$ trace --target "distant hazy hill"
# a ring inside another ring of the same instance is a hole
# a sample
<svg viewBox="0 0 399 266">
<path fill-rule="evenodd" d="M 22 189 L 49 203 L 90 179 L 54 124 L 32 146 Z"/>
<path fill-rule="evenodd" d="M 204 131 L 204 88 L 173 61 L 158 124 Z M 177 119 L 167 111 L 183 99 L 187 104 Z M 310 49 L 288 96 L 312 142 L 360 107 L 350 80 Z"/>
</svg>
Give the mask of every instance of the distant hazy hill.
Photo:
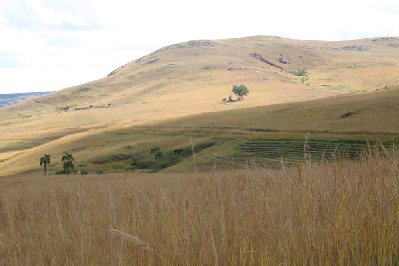
<svg viewBox="0 0 399 266">
<path fill-rule="evenodd" d="M 50 93 L 48 92 L 30 92 L 26 93 L 22 93 L 4 94 L 0 94 L 0 108 L 12 105 L 17 103 L 23 100 L 36 96 L 40 96 Z"/>
</svg>

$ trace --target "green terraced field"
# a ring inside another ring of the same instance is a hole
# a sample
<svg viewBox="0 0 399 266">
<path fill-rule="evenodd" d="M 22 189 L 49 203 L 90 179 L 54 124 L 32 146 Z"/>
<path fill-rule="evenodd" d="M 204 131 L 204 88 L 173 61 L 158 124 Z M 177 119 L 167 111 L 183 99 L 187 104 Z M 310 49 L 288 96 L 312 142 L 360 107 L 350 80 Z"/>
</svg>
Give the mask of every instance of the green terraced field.
<svg viewBox="0 0 399 266">
<path fill-rule="evenodd" d="M 351 142 L 309 141 L 309 148 L 306 152 L 304 147 L 305 141 L 265 141 L 253 140 L 240 145 L 240 153 L 236 157 L 237 161 L 244 161 L 250 159 L 264 159 L 272 162 L 277 161 L 298 162 L 305 161 L 305 153 L 311 160 L 318 161 L 324 160 L 328 161 L 337 158 L 356 158 L 364 151 L 368 149 L 367 143 L 357 142 Z"/>
</svg>

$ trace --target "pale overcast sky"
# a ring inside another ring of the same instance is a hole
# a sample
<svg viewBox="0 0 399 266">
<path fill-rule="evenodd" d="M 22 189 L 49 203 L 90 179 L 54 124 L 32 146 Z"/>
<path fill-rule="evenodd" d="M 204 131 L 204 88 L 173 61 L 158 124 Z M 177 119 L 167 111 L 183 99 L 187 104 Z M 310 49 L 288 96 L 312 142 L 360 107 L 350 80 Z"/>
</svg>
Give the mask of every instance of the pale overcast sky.
<svg viewBox="0 0 399 266">
<path fill-rule="evenodd" d="M 140 1 L 108 0 L 0 0 L 0 93 L 8 93 L 30 91 L 49 91 L 56 90 L 101 78 L 116 68 L 165 45 L 195 39 L 212 39 L 251 36 L 252 35 L 272 35 L 302 39 L 339 40 L 383 36 L 399 36 L 399 0 L 245 0 L 144 0 Z"/>
</svg>

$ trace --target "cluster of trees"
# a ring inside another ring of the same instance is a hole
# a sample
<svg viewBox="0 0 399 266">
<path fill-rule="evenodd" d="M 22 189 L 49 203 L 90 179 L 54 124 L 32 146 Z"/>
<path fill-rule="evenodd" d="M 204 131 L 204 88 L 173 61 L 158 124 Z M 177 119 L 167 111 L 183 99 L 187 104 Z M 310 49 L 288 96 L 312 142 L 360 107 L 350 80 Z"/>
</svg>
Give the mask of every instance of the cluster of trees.
<svg viewBox="0 0 399 266">
<path fill-rule="evenodd" d="M 169 150 L 163 151 L 160 147 L 156 145 L 152 147 L 149 151 L 152 158 L 149 160 L 147 155 L 139 155 L 141 154 L 132 155 L 132 159 L 130 169 L 148 169 L 158 171 L 176 164 L 182 160 L 183 158 L 195 153 L 196 152 L 214 145 L 214 142 L 207 142 L 205 143 L 201 143 L 195 146 L 189 147 L 178 148 L 173 150 Z M 68 152 L 64 152 L 61 158 L 62 165 L 63 167 L 63 171 L 56 172 L 56 174 L 65 174 L 69 175 L 75 168 L 75 159 L 73 155 Z M 40 159 L 40 166 L 42 166 L 44 170 L 44 174 L 46 175 L 48 166 L 52 163 L 51 155 L 45 153 Z M 81 169 L 79 169 L 79 174 L 88 174 L 88 172 Z M 99 173 L 100 171 L 96 172 Z"/>
<path fill-rule="evenodd" d="M 240 101 L 244 99 L 244 96 L 246 96 L 249 94 L 249 90 L 246 86 L 241 84 L 242 85 L 234 85 L 232 88 L 232 92 L 237 96 L 237 100 L 233 100 L 231 94 L 227 99 L 225 98 L 222 100 L 225 102 L 229 102 Z"/>
<path fill-rule="evenodd" d="M 183 149 L 174 149 L 172 153 L 170 152 L 165 154 L 161 149 L 159 146 L 153 146 L 150 151 L 151 153 L 154 157 L 155 162 L 155 166 L 157 173 L 160 169 L 159 168 L 161 161 L 165 159 L 167 157 L 176 157 L 173 159 L 178 159 L 179 156 L 184 152 Z"/>
<path fill-rule="evenodd" d="M 69 175 L 75 168 L 75 160 L 72 154 L 68 152 L 64 152 L 62 156 L 61 160 L 63 167 L 63 171 L 64 173 Z M 47 154 L 44 154 L 43 157 L 40 158 L 40 166 L 43 166 L 45 176 L 47 173 L 47 168 L 51 163 L 51 155 Z"/>
<path fill-rule="evenodd" d="M 63 167 L 63 173 L 67 174 L 68 176 L 75 168 L 75 161 L 74 157 L 71 153 L 67 152 L 64 152 L 62 156 L 61 160 Z M 164 153 L 159 146 L 153 146 L 151 149 L 150 153 L 154 156 L 155 162 L 156 170 L 158 173 L 160 161 L 161 162 L 165 157 Z M 51 155 L 47 154 L 44 154 L 40 159 L 40 166 L 42 166 L 44 170 L 44 174 L 47 175 L 47 169 L 48 167 L 51 163 Z M 174 150 L 174 154 L 179 155 L 181 150 Z"/>
<path fill-rule="evenodd" d="M 160 146 L 154 145 L 156 146 L 151 147 L 149 151 L 149 157 L 144 153 L 132 155 L 132 159 L 130 167 L 131 170 L 140 169 L 153 170 L 158 172 L 163 169 L 174 165 L 178 163 L 185 157 L 192 153 L 191 148 L 186 147 L 184 148 L 179 148 L 171 150 L 162 150 Z M 198 146 L 202 147 L 201 145 Z"/>
</svg>

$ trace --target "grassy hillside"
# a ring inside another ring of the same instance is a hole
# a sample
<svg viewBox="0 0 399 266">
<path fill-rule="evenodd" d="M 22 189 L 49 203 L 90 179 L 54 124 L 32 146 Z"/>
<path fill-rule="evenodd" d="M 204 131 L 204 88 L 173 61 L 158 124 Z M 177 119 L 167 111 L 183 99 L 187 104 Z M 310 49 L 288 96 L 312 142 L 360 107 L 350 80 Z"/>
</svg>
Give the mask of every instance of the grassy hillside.
<svg viewBox="0 0 399 266">
<path fill-rule="evenodd" d="M 168 46 L 118 68 L 105 78 L 19 103 L 7 108 L 0 109 L 0 175 L 20 173 L 33 170 L 38 171 L 37 160 L 44 153 L 51 153 L 54 157 L 54 171 L 60 167 L 59 158 L 63 150 L 70 150 L 78 157 L 79 163 L 86 165 L 91 169 L 122 170 L 129 166 L 132 152 L 147 150 L 155 142 L 170 151 L 179 146 L 185 149 L 191 145 L 191 139 L 200 144 L 208 141 L 217 143 L 200 154 L 205 153 L 203 161 L 211 162 L 214 154 L 224 154 L 227 162 L 239 149 L 239 145 L 253 137 L 293 139 L 304 139 L 304 132 L 311 131 L 316 138 L 327 138 L 325 132 L 330 132 L 329 138 L 350 138 L 364 138 L 377 133 L 385 138 L 398 133 L 398 121 L 399 45 L 399 38 L 379 38 L 340 42 L 303 41 L 273 37 L 258 36 L 238 39 L 207 41 L 194 41 Z M 247 85 L 251 91 L 244 101 L 228 103 L 220 101 L 231 93 L 231 86 L 239 83 Z M 90 161 L 116 156 L 117 160 L 109 159 L 102 165 L 94 165 Z M 175 169 L 188 169 L 184 159 Z"/>
<path fill-rule="evenodd" d="M 160 124 L 172 127 L 189 127 L 196 128 L 200 127 L 233 128 L 243 128 L 261 131 L 288 131 L 344 133 L 353 134 L 359 133 L 382 134 L 399 134 L 399 87 L 378 92 L 335 97 L 298 103 L 285 104 L 257 107 L 231 111 L 215 112 L 186 117 L 186 118 L 170 120 Z"/>
<path fill-rule="evenodd" d="M 296 158 L 303 157 L 303 144 L 306 135 L 309 131 L 312 148 L 324 147 L 314 158 L 324 156 L 323 153 L 332 153 L 343 142 L 355 143 L 379 140 L 390 143 L 399 141 L 399 89 L 388 89 L 378 92 L 344 96 L 298 103 L 282 104 L 228 111 L 207 113 L 178 119 L 164 120 L 140 126 L 112 127 L 97 128 L 89 130 L 77 128 L 38 138 L 4 142 L 0 146 L 0 175 L 28 172 L 42 173 L 37 160 L 45 153 L 49 153 L 54 157 L 49 172 L 54 173 L 62 168 L 60 160 L 62 152 L 68 150 L 75 155 L 78 165 L 92 173 L 99 171 L 124 171 L 129 168 L 135 157 L 141 163 L 154 163 L 149 152 L 152 145 L 158 145 L 167 153 L 171 153 L 175 149 L 182 149 L 188 152 L 169 166 L 168 171 L 186 171 L 204 167 L 208 169 L 216 164 L 218 168 L 240 167 L 238 159 L 247 156 L 264 157 L 264 155 L 277 159 L 283 156 L 288 160 L 289 154 Z M 264 153 L 269 145 L 267 141 L 275 141 L 276 145 L 282 147 L 279 151 Z M 190 151 L 192 144 L 196 147 L 212 143 L 204 149 L 196 150 L 195 162 Z M 252 141 L 263 142 L 252 149 Z M 286 147 L 297 141 L 293 148 Z M 262 152 L 256 152 L 260 147 Z M 351 147 L 349 153 L 355 150 Z M 327 158 L 332 154 L 326 154 Z"/>
<path fill-rule="evenodd" d="M 0 111 L 0 135 L 4 138 L 19 138 L 24 139 L 65 130 L 65 128 L 102 126 L 111 124 L 116 125 L 126 125 L 139 124 L 159 119 L 179 117 L 205 112 L 230 110 L 281 103 L 295 102 L 350 93 L 359 93 L 392 87 L 399 84 L 399 38 L 381 38 L 339 42 L 303 41 L 273 37 L 258 36 L 237 39 L 206 41 L 192 41 L 165 47 L 121 67 L 102 79 L 67 89 L 42 97 L 27 101 Z M 222 104 L 221 100 L 230 95 L 231 85 L 242 83 L 250 87 L 250 94 L 246 101 L 230 105 Z M 298 69 L 308 74 L 304 77 L 293 75 Z"/>
</svg>

